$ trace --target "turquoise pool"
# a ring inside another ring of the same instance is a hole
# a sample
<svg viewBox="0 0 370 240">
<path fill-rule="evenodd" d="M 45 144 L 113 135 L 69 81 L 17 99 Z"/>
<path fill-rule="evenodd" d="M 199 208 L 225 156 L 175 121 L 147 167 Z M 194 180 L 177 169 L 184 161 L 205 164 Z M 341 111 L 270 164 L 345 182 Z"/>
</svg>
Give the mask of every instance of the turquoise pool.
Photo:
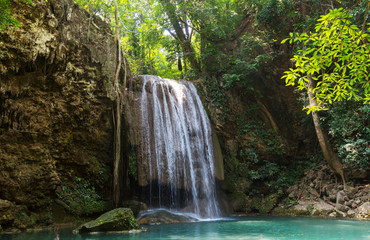
<svg viewBox="0 0 370 240">
<path fill-rule="evenodd" d="M 103 233 L 83 235 L 73 235 L 70 229 L 59 230 L 60 240 L 92 240 L 147 239 L 221 239 L 244 240 L 291 239 L 303 239 L 312 240 L 316 239 L 339 240 L 339 239 L 352 240 L 370 239 L 370 221 L 359 221 L 328 219 L 308 218 L 283 217 L 240 217 L 236 218 L 231 218 L 218 221 L 210 221 L 163 225 L 147 226 L 148 231 L 139 233 L 123 234 L 125 233 L 103 234 Z M 0 235 L 0 240 L 50 240 L 54 239 L 54 234 L 52 230 L 35 233 L 24 233 L 13 235 Z"/>
</svg>

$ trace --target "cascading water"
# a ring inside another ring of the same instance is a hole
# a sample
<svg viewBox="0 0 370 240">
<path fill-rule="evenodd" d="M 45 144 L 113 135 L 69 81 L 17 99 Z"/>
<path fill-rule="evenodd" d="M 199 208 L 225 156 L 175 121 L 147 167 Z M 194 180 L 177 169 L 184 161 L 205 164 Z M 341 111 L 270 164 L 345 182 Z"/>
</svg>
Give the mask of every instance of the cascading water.
<svg viewBox="0 0 370 240">
<path fill-rule="evenodd" d="M 142 148 L 141 165 L 141 174 L 145 175 L 148 194 L 150 207 L 168 208 L 175 211 L 184 211 L 193 213 L 199 218 L 213 218 L 221 216 L 216 197 L 215 172 L 213 158 L 213 151 L 210 122 L 195 88 L 192 83 L 185 81 L 178 82 L 173 80 L 163 79 L 156 76 L 142 76 L 143 82 L 141 101 Z"/>
</svg>

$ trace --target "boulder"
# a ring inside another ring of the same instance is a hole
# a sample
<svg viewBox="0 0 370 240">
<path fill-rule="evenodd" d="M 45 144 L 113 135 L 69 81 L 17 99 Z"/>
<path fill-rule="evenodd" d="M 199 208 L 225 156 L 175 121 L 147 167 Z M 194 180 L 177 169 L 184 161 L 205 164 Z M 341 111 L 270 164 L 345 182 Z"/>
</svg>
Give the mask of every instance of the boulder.
<svg viewBox="0 0 370 240">
<path fill-rule="evenodd" d="M 262 214 L 266 214 L 272 211 L 272 210 L 277 204 L 279 200 L 280 196 L 277 194 L 271 194 L 265 198 L 255 197 L 252 200 L 250 204 L 251 204 L 251 208 L 258 211 L 258 212 Z"/>
<path fill-rule="evenodd" d="M 30 212 L 25 205 L 17 205 L 7 200 L 4 200 L 0 199 L 0 226 L 1 224 L 4 228 L 11 226 L 20 229 L 24 229 L 29 228 L 35 226 L 36 222 L 38 222 L 40 218 L 38 214 Z"/>
<path fill-rule="evenodd" d="M 138 218 L 138 222 L 141 224 L 157 225 L 158 224 L 168 224 L 186 222 L 190 222 L 198 220 L 194 218 L 180 213 L 171 212 L 167 210 L 162 209 L 160 210 L 149 210 L 141 213 L 141 214 Z"/>
<path fill-rule="evenodd" d="M 127 231 L 137 229 L 141 229 L 134 217 L 132 210 L 128 208 L 118 208 L 105 213 L 94 220 L 84 224 L 73 231 L 76 233 L 99 232 L 118 231 Z"/>
<path fill-rule="evenodd" d="M 348 212 L 346 211 L 350 210 L 350 208 L 344 205 L 337 203 L 335 208 L 337 208 L 335 209 L 341 212 Z"/>
<path fill-rule="evenodd" d="M 347 216 L 350 217 L 354 217 L 356 214 L 356 212 L 352 210 L 348 210 L 347 212 Z"/>
<path fill-rule="evenodd" d="M 337 214 L 336 212 L 333 212 L 331 213 L 327 216 L 334 218 L 338 215 Z"/>
<path fill-rule="evenodd" d="M 294 186 L 290 186 L 287 191 L 289 199 L 290 198 L 298 198 L 299 196 L 299 186 L 297 185 L 292 185 Z"/>
<path fill-rule="evenodd" d="M 346 193 L 342 190 L 343 191 L 338 191 L 336 195 L 336 203 L 339 204 L 344 204 L 344 202 L 349 200 L 347 196 L 346 197 Z"/>
<path fill-rule="evenodd" d="M 336 202 L 337 196 L 337 189 L 335 188 L 335 184 L 328 184 L 323 187 L 325 194 L 329 197 L 330 201 L 335 202 Z"/>
<path fill-rule="evenodd" d="M 357 208 L 358 216 L 357 214 L 358 218 L 363 219 L 368 219 L 370 216 L 370 202 L 365 202 L 365 203 L 361 205 L 361 206 Z"/>
<path fill-rule="evenodd" d="M 316 215 L 328 214 L 329 213 L 335 210 L 335 208 L 331 205 L 322 200 L 320 200 L 314 204 L 313 214 Z"/>
<path fill-rule="evenodd" d="M 310 215 L 312 210 L 314 209 L 315 202 L 313 201 L 298 201 L 298 204 L 293 207 L 293 211 L 294 215 Z"/>
</svg>

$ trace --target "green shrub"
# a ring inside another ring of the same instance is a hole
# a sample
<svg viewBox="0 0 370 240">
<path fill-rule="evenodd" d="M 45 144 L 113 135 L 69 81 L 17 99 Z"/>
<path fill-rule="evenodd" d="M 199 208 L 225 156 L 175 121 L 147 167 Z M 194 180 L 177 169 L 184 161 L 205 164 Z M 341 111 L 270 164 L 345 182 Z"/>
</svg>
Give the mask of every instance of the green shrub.
<svg viewBox="0 0 370 240">
<path fill-rule="evenodd" d="M 343 102 L 332 105 L 331 109 L 327 112 L 325 117 L 322 120 L 328 129 L 331 136 L 331 142 L 333 142 L 334 147 L 337 148 L 339 157 L 342 159 L 343 163 L 347 164 L 347 167 L 364 169 L 368 169 L 370 165 L 369 157 L 370 153 L 370 105 L 366 104 L 364 105 L 360 103 L 352 101 L 346 101 L 348 102 Z"/>
<path fill-rule="evenodd" d="M 68 209 L 72 214 L 80 216 L 83 215 L 92 215 L 90 214 L 106 211 L 107 207 L 106 203 L 102 201 L 99 195 L 95 192 L 95 188 L 89 184 L 86 180 L 82 178 L 76 177 L 74 181 L 70 183 L 64 183 L 61 187 L 61 191 L 57 192 L 57 197 L 63 202 L 67 205 Z"/>
</svg>

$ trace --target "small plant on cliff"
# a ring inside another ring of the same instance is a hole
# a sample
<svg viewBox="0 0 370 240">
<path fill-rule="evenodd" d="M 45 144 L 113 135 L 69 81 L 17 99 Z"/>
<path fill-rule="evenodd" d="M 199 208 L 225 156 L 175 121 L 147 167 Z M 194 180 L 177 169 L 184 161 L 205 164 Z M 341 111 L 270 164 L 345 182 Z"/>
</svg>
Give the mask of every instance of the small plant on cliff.
<svg viewBox="0 0 370 240">
<path fill-rule="evenodd" d="M 129 155 L 129 163 L 128 161 L 129 166 L 128 170 L 128 174 L 136 181 L 138 180 L 137 165 L 137 157 L 134 151 Z"/>
<path fill-rule="evenodd" d="M 82 178 L 76 177 L 74 181 L 69 183 L 64 183 L 61 187 L 61 191 L 57 192 L 57 197 L 63 202 L 65 203 L 68 209 L 67 210 L 76 215 L 89 215 L 98 212 L 104 211 L 106 207 L 105 203 L 101 200 L 100 196 L 96 193 L 95 188 L 90 185 L 86 180 Z"/>
<path fill-rule="evenodd" d="M 20 24 L 17 20 L 12 17 L 11 12 L 9 6 L 9 0 L 0 0 L 0 30 L 4 30 L 7 26 L 20 26 Z M 23 0 L 23 2 L 28 2 L 29 4 L 33 4 L 31 0 Z"/>
</svg>

